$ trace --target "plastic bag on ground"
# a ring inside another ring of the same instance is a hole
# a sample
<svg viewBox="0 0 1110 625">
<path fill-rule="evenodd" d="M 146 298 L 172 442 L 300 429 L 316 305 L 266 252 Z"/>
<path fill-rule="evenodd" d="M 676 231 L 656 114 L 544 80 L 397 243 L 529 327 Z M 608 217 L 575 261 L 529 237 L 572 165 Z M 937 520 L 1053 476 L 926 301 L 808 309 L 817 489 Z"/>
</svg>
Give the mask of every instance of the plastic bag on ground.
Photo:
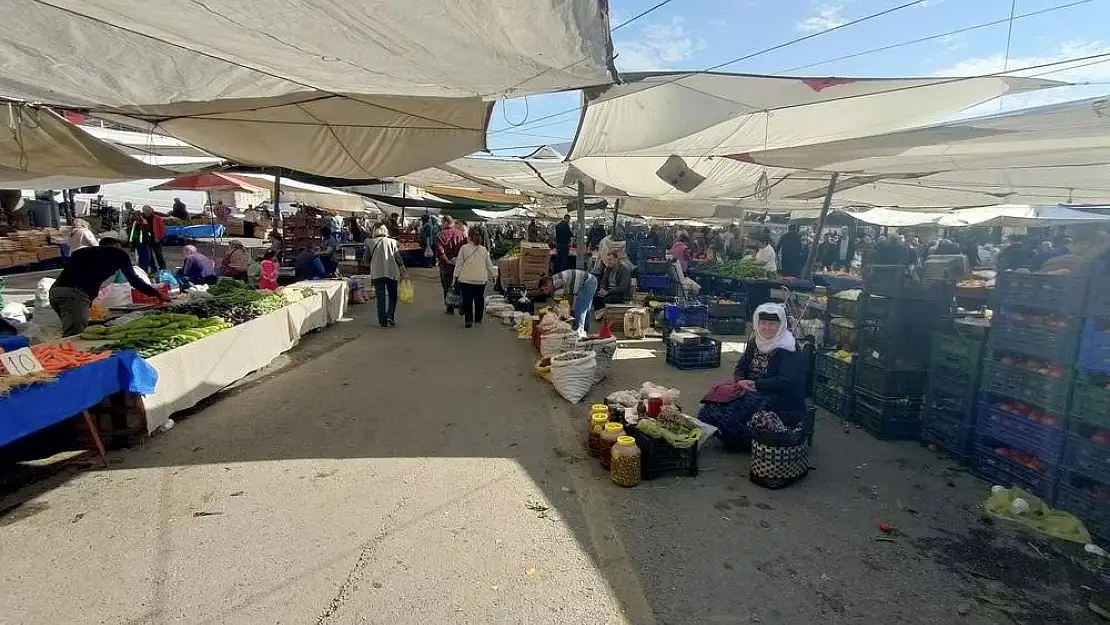
<svg viewBox="0 0 1110 625">
<path fill-rule="evenodd" d="M 1081 521 L 1072 514 L 1051 508 L 1042 499 L 1017 487 L 1009 489 L 1005 488 L 995 488 L 990 496 L 984 504 L 984 508 L 990 515 L 1016 523 L 1038 532 L 1049 536 L 1082 544 L 1091 543 L 1090 534 Z M 1029 509 L 1016 515 L 1014 502 L 1018 499 L 1024 500 Z"/>
</svg>

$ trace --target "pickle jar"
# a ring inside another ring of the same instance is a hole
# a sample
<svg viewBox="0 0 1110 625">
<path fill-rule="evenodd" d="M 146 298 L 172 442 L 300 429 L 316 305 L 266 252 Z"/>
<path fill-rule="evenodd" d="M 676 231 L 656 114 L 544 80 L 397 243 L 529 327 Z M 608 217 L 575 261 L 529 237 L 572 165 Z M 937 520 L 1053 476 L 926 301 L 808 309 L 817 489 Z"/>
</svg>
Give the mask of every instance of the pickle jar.
<svg viewBox="0 0 1110 625">
<path fill-rule="evenodd" d="M 587 433 L 587 450 L 589 455 L 593 457 L 598 457 L 600 453 L 601 443 L 601 435 L 608 422 L 608 414 L 596 413 L 591 416 L 590 426 Z"/>
<path fill-rule="evenodd" d="M 630 436 L 620 436 L 610 450 L 611 461 L 610 466 L 610 478 L 616 484 L 623 487 L 633 487 L 640 483 L 641 479 L 642 457 L 641 452 L 636 443 L 634 438 Z"/>
<path fill-rule="evenodd" d="M 610 453 L 612 448 L 616 443 L 617 439 L 625 434 L 622 423 L 610 422 L 605 425 L 605 429 L 601 432 L 600 439 L 599 456 L 603 468 L 610 469 L 611 454 Z"/>
</svg>

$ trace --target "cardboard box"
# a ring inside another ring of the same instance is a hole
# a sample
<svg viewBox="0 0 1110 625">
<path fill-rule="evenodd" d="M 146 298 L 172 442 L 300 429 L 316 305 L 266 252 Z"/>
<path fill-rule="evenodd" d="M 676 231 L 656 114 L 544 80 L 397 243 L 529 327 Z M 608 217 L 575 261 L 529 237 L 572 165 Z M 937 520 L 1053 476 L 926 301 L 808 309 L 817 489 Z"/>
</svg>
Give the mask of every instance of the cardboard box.
<svg viewBox="0 0 1110 625">
<path fill-rule="evenodd" d="M 499 273 L 502 285 L 517 284 L 521 284 L 521 264 L 519 258 L 501 258 L 498 262 Z"/>
</svg>

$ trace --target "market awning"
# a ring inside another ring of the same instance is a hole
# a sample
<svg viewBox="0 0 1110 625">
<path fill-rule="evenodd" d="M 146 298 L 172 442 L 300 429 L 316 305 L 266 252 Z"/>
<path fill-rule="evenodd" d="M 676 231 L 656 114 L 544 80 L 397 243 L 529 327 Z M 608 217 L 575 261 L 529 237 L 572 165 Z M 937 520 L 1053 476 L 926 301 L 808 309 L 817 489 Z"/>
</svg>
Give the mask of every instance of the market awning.
<svg viewBox="0 0 1110 625">
<path fill-rule="evenodd" d="M 21 189 L 64 189 L 95 185 L 103 183 L 148 178 L 166 178 L 174 175 L 165 169 L 146 164 L 125 154 L 113 146 L 79 129 L 48 109 L 19 104 L 0 108 L 0 124 L 4 129 L 0 134 L 0 188 Z"/>
<path fill-rule="evenodd" d="M 461 206 L 489 206 L 493 205 L 516 206 L 530 202 L 530 198 L 526 196 L 489 191 L 473 190 L 434 186 L 423 188 L 426 192 L 434 196 L 444 199 Z"/>
<path fill-rule="evenodd" d="M 1059 205 L 1032 206 L 1028 205 L 995 205 L 945 212 L 915 212 L 884 208 L 876 208 L 861 212 L 849 213 L 853 218 L 874 225 L 894 227 L 906 227 L 932 224 L 945 227 L 987 226 L 1036 227 L 1090 224 L 1110 224 L 1110 215 L 1104 215 Z M 1106 208 L 1094 206 L 1094 209 Z"/>
<path fill-rule="evenodd" d="M 263 190 L 261 186 L 250 183 L 236 175 L 227 174 L 216 172 L 206 172 L 197 174 L 178 177 L 150 188 L 149 191 L 171 191 L 175 190 L 190 191 L 208 191 L 225 190 L 249 192 L 259 192 Z"/>
<path fill-rule="evenodd" d="M 839 78 L 798 78 L 708 73 L 653 73 L 622 76 L 626 83 L 588 91 L 583 121 L 569 158 L 573 168 L 592 181 L 636 197 L 666 200 L 741 200 L 747 198 L 786 198 L 826 188 L 828 175 L 790 176 L 788 185 L 783 177 L 790 172 L 731 160 L 727 155 L 774 148 L 793 147 L 896 130 L 931 122 L 968 107 L 1000 96 L 1061 85 L 1052 81 L 1013 77 L 873 79 Z M 609 195 L 606 190 L 595 188 L 593 192 Z"/>
<path fill-rule="evenodd" d="M 349 178 L 387 177 L 404 174 L 483 149 L 492 100 L 612 83 L 615 76 L 605 0 L 475 0 L 453 4 L 434 0 L 305 0 L 276 4 L 262 0 L 208 0 L 204 2 L 132 2 L 128 0 L 7 0 L 0 9 L 0 96 L 83 111 L 101 117 L 154 127 L 214 155 L 245 164 L 278 165 L 315 174 Z"/>
<path fill-rule="evenodd" d="M 429 168 L 399 177 L 402 181 L 426 188 L 430 186 L 443 186 L 468 189 L 483 189 L 487 188 L 510 189 L 534 196 L 574 197 L 578 193 L 575 183 L 567 180 L 569 165 L 559 158 L 543 157 L 517 158 L 493 158 L 470 156 L 454 160 L 434 168 Z"/>
</svg>

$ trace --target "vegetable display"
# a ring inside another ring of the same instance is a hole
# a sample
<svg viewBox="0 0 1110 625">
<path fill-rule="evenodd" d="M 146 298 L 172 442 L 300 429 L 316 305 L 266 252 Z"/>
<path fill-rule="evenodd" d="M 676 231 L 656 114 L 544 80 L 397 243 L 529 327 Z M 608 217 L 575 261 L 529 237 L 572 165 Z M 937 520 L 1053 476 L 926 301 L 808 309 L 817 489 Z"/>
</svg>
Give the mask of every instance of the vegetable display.
<svg viewBox="0 0 1110 625">
<path fill-rule="evenodd" d="M 217 316 L 202 319 L 195 315 L 176 313 L 156 313 L 116 327 L 92 326 L 82 334 L 81 339 L 113 342 L 111 349 L 133 349 L 144 357 L 150 357 L 208 336 L 232 326 L 222 318 Z"/>
<path fill-rule="evenodd" d="M 34 346 L 30 349 L 46 373 L 54 374 L 89 363 L 104 359 L 110 356 L 110 352 L 92 353 L 76 349 L 71 342 L 60 345 L 51 345 L 43 344 Z"/>
<path fill-rule="evenodd" d="M 776 273 L 767 269 L 761 264 L 743 260 L 722 262 L 717 261 L 700 266 L 702 271 L 724 277 L 743 279 L 774 279 L 778 277 Z"/>
</svg>

